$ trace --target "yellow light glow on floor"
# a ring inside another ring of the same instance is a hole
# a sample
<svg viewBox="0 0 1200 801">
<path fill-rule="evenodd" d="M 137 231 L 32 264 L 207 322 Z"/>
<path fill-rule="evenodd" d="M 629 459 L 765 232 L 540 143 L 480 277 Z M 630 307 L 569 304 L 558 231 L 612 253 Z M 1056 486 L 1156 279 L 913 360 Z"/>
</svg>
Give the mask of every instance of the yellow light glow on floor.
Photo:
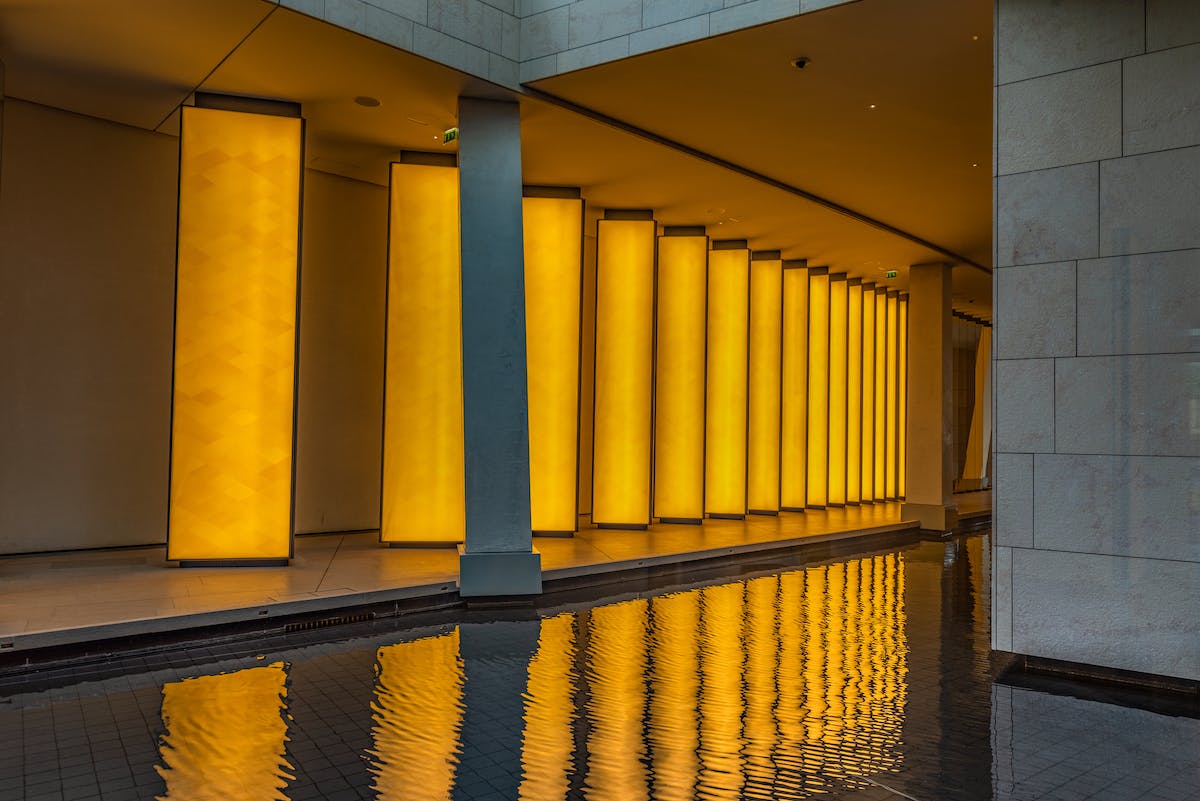
<svg viewBox="0 0 1200 801">
<path fill-rule="evenodd" d="M 782 304 L 782 261 L 778 258 L 760 258 L 757 253 L 750 265 L 749 398 L 747 505 L 751 512 L 778 512 L 780 505 L 781 368 Z"/>
<path fill-rule="evenodd" d="M 705 512 L 712 515 L 737 517 L 746 513 L 748 378 L 749 253 L 746 248 L 723 249 L 715 248 L 709 252 L 706 447 L 705 472 Z"/>
<path fill-rule="evenodd" d="M 885 463 L 886 483 L 885 487 L 886 497 L 890 500 L 897 498 L 897 449 L 898 441 L 897 428 L 898 404 L 898 292 L 893 290 L 887 293 L 887 313 L 888 319 L 886 337 L 887 356 L 886 413 L 886 444 Z"/>
<path fill-rule="evenodd" d="M 530 512 L 533 532 L 560 533 L 574 532 L 577 527 L 577 501 L 580 368 L 580 316 L 583 200 L 575 198 L 525 197 L 523 203 L 530 480 Z"/>
<path fill-rule="evenodd" d="M 847 461 L 847 383 L 848 291 L 846 275 L 830 275 L 830 312 L 829 359 L 828 504 L 832 506 L 842 506 L 846 503 Z"/>
<path fill-rule="evenodd" d="M 860 503 L 862 499 L 862 416 L 863 316 L 863 288 L 859 279 L 852 279 L 848 282 L 849 302 L 848 310 L 847 427 L 847 473 L 846 496 L 848 503 Z"/>
<path fill-rule="evenodd" d="M 592 519 L 596 524 L 612 526 L 648 526 L 650 511 L 655 246 L 656 224 L 653 220 L 603 219 L 598 224 L 595 353 L 595 376 Z"/>
<path fill-rule="evenodd" d="M 886 289 L 877 286 L 875 294 L 875 412 L 874 435 L 875 443 L 874 466 L 874 496 L 876 500 L 886 500 L 886 451 L 887 429 L 886 421 L 887 399 L 887 334 L 888 322 Z"/>
<path fill-rule="evenodd" d="M 897 497 L 903 499 L 906 494 L 907 391 L 908 325 L 907 326 L 908 294 L 903 294 L 899 297 L 898 308 L 898 390 L 897 437 Z"/>
<path fill-rule="evenodd" d="M 464 445 L 462 399 L 461 312 L 461 275 L 458 208 L 458 173 L 457 168 L 404 163 L 391 165 L 381 536 L 383 543 L 429 544 L 462 542 L 465 532 Z"/>
<path fill-rule="evenodd" d="M 704 511 L 705 383 L 705 343 L 708 239 L 703 235 L 668 235 L 659 238 L 656 340 L 654 515 L 662 519 L 681 521 L 699 521 Z"/>
<path fill-rule="evenodd" d="M 789 266 L 783 272 L 782 387 L 781 426 L 781 508 L 788 510 L 802 510 L 806 505 L 807 419 L 808 303 L 809 282 L 807 269 Z"/>
<path fill-rule="evenodd" d="M 372 747 L 367 756 L 367 766 L 374 779 L 373 787 L 380 801 L 397 801 L 418 798 L 424 801 L 449 801 L 452 797 L 461 744 L 464 673 L 459 644 L 458 627 L 446 634 L 380 647 L 377 652 L 375 699 L 372 704 Z"/>
<path fill-rule="evenodd" d="M 573 756 L 575 743 L 573 730 L 576 687 L 573 679 L 576 654 L 574 629 L 576 622 L 575 614 L 566 613 L 541 620 L 537 651 L 529 663 L 521 754 L 523 773 L 519 790 L 520 801 L 542 801 L 555 798 L 566 798 L 569 792 L 570 776 L 575 766 Z"/>
<path fill-rule="evenodd" d="M 249 801 L 274 801 L 286 797 L 283 791 L 294 772 L 285 755 L 287 736 L 286 709 L 287 677 L 284 663 L 280 662 L 260 667 L 166 683 L 162 690 L 161 716 L 165 729 L 160 750 L 162 766 L 158 769 L 166 787 L 163 801 L 226 801 L 233 798 Z"/>
<path fill-rule="evenodd" d="M 862 502 L 873 502 L 875 498 L 874 490 L 875 416 L 875 289 L 873 284 L 864 284 L 861 291 L 863 296 L 862 319 L 862 389 L 861 393 L 862 405 L 861 425 L 862 449 L 861 498 Z"/>
<path fill-rule="evenodd" d="M 303 127 L 301 118 L 237 112 L 211 108 L 183 107 L 181 125 L 168 560 L 290 559 L 292 548 L 292 508 L 297 286 Z"/>
<path fill-rule="evenodd" d="M 830 354 L 829 333 L 830 278 L 825 268 L 810 268 L 809 273 L 808 355 L 807 474 L 807 506 L 822 508 L 828 504 L 829 392 L 829 358 Z"/>
</svg>

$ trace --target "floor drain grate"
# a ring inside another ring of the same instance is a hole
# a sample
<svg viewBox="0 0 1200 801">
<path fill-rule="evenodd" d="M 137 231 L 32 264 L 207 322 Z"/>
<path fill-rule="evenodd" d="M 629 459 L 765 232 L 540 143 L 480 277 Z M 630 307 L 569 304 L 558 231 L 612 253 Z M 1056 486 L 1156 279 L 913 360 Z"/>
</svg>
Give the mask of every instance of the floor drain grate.
<svg viewBox="0 0 1200 801">
<path fill-rule="evenodd" d="M 323 628 L 332 626 L 369 621 L 375 618 L 375 612 L 368 612 L 354 615 L 348 615 L 287 624 L 284 628 L 284 633 L 290 633 Z"/>
</svg>

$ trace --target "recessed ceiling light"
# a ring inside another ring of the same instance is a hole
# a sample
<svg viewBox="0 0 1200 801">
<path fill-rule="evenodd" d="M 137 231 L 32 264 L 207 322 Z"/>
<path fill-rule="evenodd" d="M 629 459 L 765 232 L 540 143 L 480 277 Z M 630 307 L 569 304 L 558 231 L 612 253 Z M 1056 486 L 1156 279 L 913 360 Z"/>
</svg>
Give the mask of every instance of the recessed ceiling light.
<svg viewBox="0 0 1200 801">
<path fill-rule="evenodd" d="M 803 70 L 811 63 L 811 59 L 807 57 L 802 56 L 796 58 L 791 61 L 792 66 L 798 69 Z"/>
<path fill-rule="evenodd" d="M 971 166 L 976 169 L 979 165 L 979 163 L 977 162 L 972 162 Z"/>
<path fill-rule="evenodd" d="M 869 107 L 871 109 L 876 109 L 876 104 L 870 104 Z"/>
<path fill-rule="evenodd" d="M 380 106 L 381 104 L 377 98 L 369 96 L 357 96 L 353 99 L 355 103 L 361 106 L 371 108 Z"/>
<path fill-rule="evenodd" d="M 973 41 L 978 41 L 980 37 L 978 34 L 973 34 L 971 38 L 972 38 Z"/>
</svg>

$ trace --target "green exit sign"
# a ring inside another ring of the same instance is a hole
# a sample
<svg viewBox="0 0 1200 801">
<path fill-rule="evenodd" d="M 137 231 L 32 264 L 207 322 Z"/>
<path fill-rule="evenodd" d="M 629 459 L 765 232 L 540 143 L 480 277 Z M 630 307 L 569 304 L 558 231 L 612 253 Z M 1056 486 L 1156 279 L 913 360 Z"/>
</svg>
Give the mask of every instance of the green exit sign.
<svg viewBox="0 0 1200 801">
<path fill-rule="evenodd" d="M 452 127 L 444 131 L 443 138 L 443 143 L 450 143 L 458 138 L 458 127 Z"/>
<path fill-rule="evenodd" d="M 898 274 L 898 270 L 887 270 L 885 276 L 888 279 L 893 279 L 897 278 Z"/>
</svg>

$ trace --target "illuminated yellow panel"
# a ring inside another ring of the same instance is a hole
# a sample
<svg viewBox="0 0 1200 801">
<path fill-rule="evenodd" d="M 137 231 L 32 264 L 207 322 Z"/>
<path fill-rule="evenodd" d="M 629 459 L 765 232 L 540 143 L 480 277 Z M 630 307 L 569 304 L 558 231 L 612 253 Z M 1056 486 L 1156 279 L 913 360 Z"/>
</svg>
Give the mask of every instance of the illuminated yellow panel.
<svg viewBox="0 0 1200 801">
<path fill-rule="evenodd" d="M 860 503 L 862 499 L 862 416 L 863 316 L 863 291 L 861 282 L 852 280 L 849 284 L 847 367 L 847 475 L 846 494 L 848 503 Z"/>
<path fill-rule="evenodd" d="M 595 358 L 595 340 L 596 236 L 584 236 L 582 300 L 580 402 L 580 421 L 578 506 L 580 515 L 590 515 L 592 506 L 593 429 Z"/>
<path fill-rule="evenodd" d="M 302 143 L 302 119 L 184 106 L 181 131 L 168 560 L 288 559 L 291 555 L 297 285 Z"/>
<path fill-rule="evenodd" d="M 829 383 L 828 440 L 828 505 L 841 506 L 846 503 L 847 457 L 847 373 L 848 297 L 846 275 L 831 276 L 830 285 Z"/>
<path fill-rule="evenodd" d="M 653 365 L 654 268 L 656 223 L 652 220 L 599 220 L 598 228 L 596 309 L 592 519 L 600 525 L 648 525 L 650 509 L 651 416 Z"/>
<path fill-rule="evenodd" d="M 237 798 L 246 801 L 275 801 L 286 798 L 283 792 L 293 769 L 285 757 L 287 677 L 284 662 L 224 674 L 200 677 L 164 684 L 161 715 L 166 730 L 160 748 L 161 767 L 157 768 L 166 785 L 163 801 L 226 801 Z"/>
<path fill-rule="evenodd" d="M 827 271 L 811 269 L 809 273 L 808 355 L 807 474 L 807 506 L 822 508 L 828 503 L 829 389 L 829 323 L 830 281 Z"/>
<path fill-rule="evenodd" d="M 448 634 L 378 648 L 375 699 L 372 704 L 372 747 L 367 756 L 367 768 L 373 776 L 373 787 L 380 801 L 450 801 L 461 747 L 463 668 L 459 646 L 459 632 L 456 628 Z"/>
<path fill-rule="evenodd" d="M 462 400 L 461 315 L 461 275 L 458 208 L 458 174 L 456 168 L 394 163 L 391 169 L 381 536 L 382 542 L 453 543 L 463 540 L 465 527 L 464 452 Z"/>
<path fill-rule="evenodd" d="M 654 516 L 675 520 L 700 520 L 704 510 L 705 367 L 706 283 L 708 239 L 704 236 L 672 236 L 659 238 L 656 383 L 655 389 Z"/>
<path fill-rule="evenodd" d="M 876 500 L 884 500 L 886 496 L 886 450 L 887 428 L 886 424 L 887 348 L 887 313 L 886 290 L 878 287 L 875 294 L 875 394 L 874 409 L 875 413 L 874 434 L 875 445 L 874 462 L 874 496 Z"/>
<path fill-rule="evenodd" d="M 588 729 L 587 798 L 599 801 L 623 801 L 649 798 L 649 779 L 645 762 L 646 747 L 642 722 L 645 706 L 647 660 L 644 634 L 647 626 L 647 600 L 638 599 L 592 609 L 590 614 L 587 647 L 587 672 L 590 695 Z"/>
<path fill-rule="evenodd" d="M 746 511 L 748 375 L 749 251 L 745 249 L 713 250 L 709 252 L 707 384 L 705 511 L 710 514 L 730 516 L 744 515 Z"/>
<path fill-rule="evenodd" d="M 806 269 L 794 267 L 783 270 L 782 388 L 781 443 L 781 505 L 783 509 L 800 510 L 806 506 L 807 418 L 808 304 L 809 279 Z"/>
<path fill-rule="evenodd" d="M 749 404 L 747 504 L 751 511 L 778 512 L 780 505 L 781 367 L 782 307 L 782 262 L 778 259 L 756 259 L 751 262 L 749 366 Z"/>
<path fill-rule="evenodd" d="M 518 796 L 523 801 L 542 801 L 546 799 L 565 798 L 569 790 L 569 778 L 575 767 L 573 760 L 574 742 L 573 725 L 576 688 L 572 679 L 576 651 L 574 629 L 576 619 L 574 614 L 566 613 L 541 620 L 537 652 L 529 662 L 521 759 L 523 773 Z"/>
<path fill-rule="evenodd" d="M 861 412 L 862 463 L 861 478 L 861 501 L 866 502 L 874 502 L 875 407 L 875 296 L 873 284 L 862 285 L 863 304 L 862 311 L 862 324 Z"/>
<path fill-rule="evenodd" d="M 531 519 L 533 532 L 573 532 L 577 527 L 577 492 L 579 401 L 580 308 L 583 200 L 527 196 L 523 201 L 530 480 Z"/>
<path fill-rule="evenodd" d="M 907 319 L 908 303 L 907 294 L 900 297 L 898 305 L 898 388 L 897 439 L 897 497 L 904 498 L 906 494 L 906 487 L 907 389 L 907 350 L 908 336 Z"/>
<path fill-rule="evenodd" d="M 697 711 L 700 682 L 696 668 L 699 657 L 698 626 L 700 618 L 700 593 L 694 591 L 657 596 L 651 600 L 651 615 L 653 622 L 653 637 L 651 641 L 653 671 L 648 678 L 650 683 L 648 740 L 655 780 L 655 798 L 664 801 L 692 801 L 699 763 L 697 751 L 699 745 Z"/>
<path fill-rule="evenodd" d="M 898 403 L 897 391 L 898 385 L 898 293 L 890 290 L 887 294 L 887 308 L 886 355 L 887 364 L 886 379 L 886 433 L 885 472 L 886 480 L 885 491 L 887 499 L 895 499 L 897 486 L 897 446 L 898 442 L 897 427 Z"/>
</svg>

